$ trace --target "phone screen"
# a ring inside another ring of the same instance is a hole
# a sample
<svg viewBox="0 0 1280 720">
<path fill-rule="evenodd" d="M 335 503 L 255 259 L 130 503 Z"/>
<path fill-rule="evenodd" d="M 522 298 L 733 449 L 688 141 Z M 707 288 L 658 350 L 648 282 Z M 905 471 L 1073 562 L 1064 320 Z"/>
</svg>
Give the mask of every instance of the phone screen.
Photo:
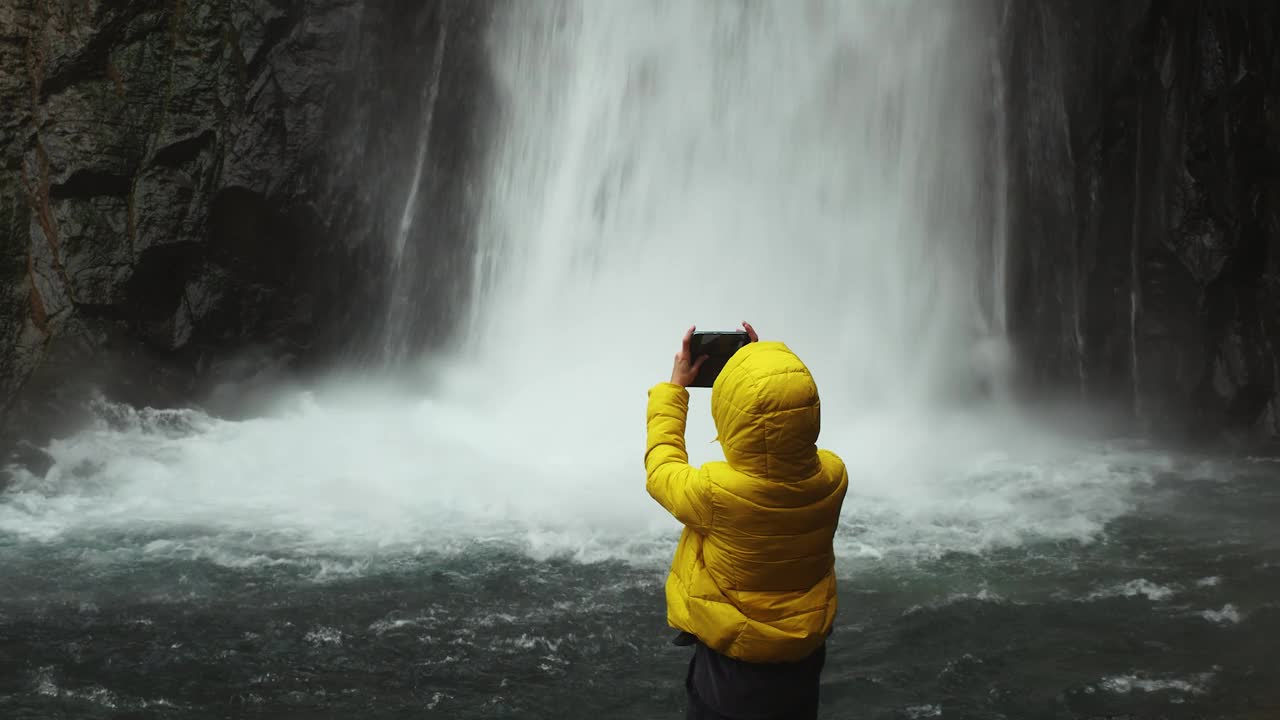
<svg viewBox="0 0 1280 720">
<path fill-rule="evenodd" d="M 740 332 L 695 332 L 690 343 L 691 354 L 694 361 L 703 355 L 709 356 L 702 366 L 691 387 L 711 387 L 728 360 L 742 347 L 750 342 L 747 333 Z"/>
</svg>

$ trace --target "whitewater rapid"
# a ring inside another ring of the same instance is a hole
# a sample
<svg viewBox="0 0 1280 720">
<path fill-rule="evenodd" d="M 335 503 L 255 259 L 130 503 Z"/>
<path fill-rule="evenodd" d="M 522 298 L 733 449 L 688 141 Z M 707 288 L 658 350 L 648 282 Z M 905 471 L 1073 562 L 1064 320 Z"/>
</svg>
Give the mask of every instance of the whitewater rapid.
<svg viewBox="0 0 1280 720">
<path fill-rule="evenodd" d="M 310 393 L 291 398 L 265 417 L 236 421 L 213 418 L 196 410 L 154 411 L 102 403 L 94 428 L 50 445 L 54 466 L 42 476 L 19 469 L 15 483 L 0 499 L 0 535 L 35 544 L 117 542 L 125 553 L 210 559 L 231 566 L 301 561 L 311 557 L 379 562 L 420 554 L 447 555 L 489 546 L 521 552 L 539 559 L 562 557 L 585 562 L 613 559 L 640 565 L 662 565 L 674 546 L 679 527 L 643 490 L 643 388 L 633 388 L 631 402 L 610 421 L 586 413 L 573 421 L 518 411 L 500 415 L 450 398 L 394 399 L 370 391 L 352 395 L 349 386 L 334 394 Z M 1125 513 L 1170 460 L 1143 451 L 1064 441 L 1028 430 L 1013 417 L 1002 427 L 959 413 L 952 418 L 884 418 L 825 428 L 821 444 L 837 449 L 849 463 L 851 482 L 836 546 L 841 561 L 909 562 L 953 552 L 974 553 L 1041 542 L 1097 540 L 1108 521 Z M 705 397 L 695 396 L 688 442 L 694 463 L 717 458 Z"/>
</svg>

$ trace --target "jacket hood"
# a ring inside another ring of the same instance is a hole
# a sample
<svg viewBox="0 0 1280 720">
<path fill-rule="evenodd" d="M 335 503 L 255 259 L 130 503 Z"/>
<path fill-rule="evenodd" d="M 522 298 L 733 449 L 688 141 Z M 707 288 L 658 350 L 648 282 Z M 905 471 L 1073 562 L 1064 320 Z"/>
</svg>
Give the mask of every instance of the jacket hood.
<svg viewBox="0 0 1280 720">
<path fill-rule="evenodd" d="M 726 460 L 735 469 L 748 475 L 776 480 L 799 479 L 812 476 L 821 466 L 816 444 L 820 429 L 820 403 L 817 387 L 806 365 L 782 342 L 754 342 L 739 349 L 724 367 L 713 385 L 711 401 L 713 418 Z"/>
</svg>

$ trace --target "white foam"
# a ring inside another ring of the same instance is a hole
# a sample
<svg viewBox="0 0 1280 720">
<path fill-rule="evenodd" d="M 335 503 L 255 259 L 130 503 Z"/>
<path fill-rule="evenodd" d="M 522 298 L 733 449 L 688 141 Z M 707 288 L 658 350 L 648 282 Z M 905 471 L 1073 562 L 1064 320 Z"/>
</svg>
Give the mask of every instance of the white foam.
<svg viewBox="0 0 1280 720">
<path fill-rule="evenodd" d="M 106 423 L 50 446 L 55 463 L 44 477 L 25 475 L 0 500 L 0 531 L 33 542 L 61 542 L 84 533 L 116 532 L 151 535 L 136 548 L 108 552 L 111 561 L 127 561 L 130 551 L 147 557 L 203 561 L 236 569 L 293 567 L 319 578 L 362 574 L 380 557 L 462 552 L 478 544 L 502 543 L 541 559 L 559 555 L 585 562 L 619 558 L 647 566 L 668 561 L 679 527 L 645 492 L 642 464 L 643 394 L 638 389 L 627 412 L 640 420 L 593 445 L 550 440 L 562 433 L 550 422 L 528 424 L 507 414 L 482 418 L 477 410 L 428 399 L 360 406 L 306 396 L 278 414 L 239 422 L 214 419 L 189 410 L 192 429 L 184 436 L 143 422 L 119 427 Z M 843 560 L 881 562 L 1022 545 L 1027 542 L 1096 539 L 1110 519 L 1123 514 L 1166 461 L 1158 457 L 1086 446 L 1071 447 L 1022 431 L 1016 446 L 988 420 L 983 433 L 957 416 L 951 422 L 905 419 L 835 425 L 824 432 L 823 445 L 836 448 L 848 462 L 852 481 L 836 546 Z M 699 461 L 716 454 L 710 427 L 690 427 L 690 446 Z M 705 396 L 695 399 L 693 414 L 706 415 Z"/>
<path fill-rule="evenodd" d="M 1238 609 L 1232 604 L 1226 604 L 1221 609 L 1217 610 L 1210 609 L 1199 612 L 1200 616 L 1209 621 L 1217 624 L 1230 625 L 1237 624 L 1241 621 L 1242 616 Z"/>
<path fill-rule="evenodd" d="M 344 635 L 341 630 L 333 627 L 325 626 L 319 626 L 307 632 L 303 639 L 314 646 L 342 646 Z"/>
<path fill-rule="evenodd" d="M 126 697 L 101 686 L 93 685 L 78 689 L 63 688 L 55 681 L 53 666 L 46 666 L 38 669 L 34 674 L 35 692 L 42 696 L 86 703 L 109 709 L 144 709 L 156 707 L 173 709 L 179 706 L 165 698 L 150 699 Z"/>
<path fill-rule="evenodd" d="M 1161 601 L 1171 598 L 1178 590 L 1177 585 L 1160 585 L 1142 578 L 1100 589 L 1093 592 L 1086 596 L 1086 599 L 1097 599 L 1115 597 L 1145 597 L 1150 600 Z"/>
<path fill-rule="evenodd" d="M 944 598 L 924 604 L 913 605 L 902 612 L 903 617 L 927 610 L 935 610 L 958 603 L 968 601 L 975 601 L 993 604 L 1005 604 L 1009 602 L 1006 598 L 985 588 L 973 593 L 952 593 Z"/>
<path fill-rule="evenodd" d="M 1103 690 L 1118 694 L 1127 694 L 1135 692 L 1154 693 L 1165 692 L 1198 695 L 1207 693 L 1209 685 L 1214 677 L 1214 673 L 1201 673 L 1190 677 L 1165 676 L 1161 677 L 1151 677 L 1137 674 L 1110 676 L 1100 681 L 1099 685 Z"/>
<path fill-rule="evenodd" d="M 575 637 L 571 634 L 563 638 L 549 638 L 538 635 L 530 635 L 522 632 L 517 638 L 495 640 L 492 646 L 494 649 L 506 647 L 512 647 L 524 650 L 540 649 L 550 653 L 558 652 L 561 644 L 567 640 L 572 642 Z"/>
<path fill-rule="evenodd" d="M 405 619 L 385 620 L 386 619 L 373 622 L 368 629 L 376 635 L 382 635 L 387 633 L 405 628 L 411 628 L 419 626 L 422 620 L 416 619 Z"/>
</svg>

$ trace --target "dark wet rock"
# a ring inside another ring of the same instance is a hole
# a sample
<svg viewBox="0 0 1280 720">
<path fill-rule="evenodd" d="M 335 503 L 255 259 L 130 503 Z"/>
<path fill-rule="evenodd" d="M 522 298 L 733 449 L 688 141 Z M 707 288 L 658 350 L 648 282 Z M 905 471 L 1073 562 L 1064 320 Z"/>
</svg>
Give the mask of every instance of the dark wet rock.
<svg viewBox="0 0 1280 720">
<path fill-rule="evenodd" d="M 1013 198 L 1010 318 L 1020 357 L 1030 368 L 1030 384 L 1041 391 L 1057 391 L 1112 407 L 1135 420 L 1135 428 L 1192 440 L 1280 436 L 1276 391 L 1280 384 L 1280 82 L 1280 4 L 1199 0 L 1122 2 L 1046 0 L 1032 3 L 1008 2 L 1004 18 Z"/>
<path fill-rule="evenodd" d="M 419 264 L 417 299 L 434 307 L 398 339 L 416 350 L 447 335 L 446 307 L 464 289 L 446 275 L 467 252 L 466 216 L 473 204 L 462 177 L 481 152 L 488 89 L 481 42 L 488 11 L 485 2 L 339 0 L 117 0 L 17 0 L 0 9 L 0 198 L 0 436 L 32 435 L 32 425 L 50 433 L 65 425 L 92 391 L 148 405 L 189 402 L 207 390 L 259 374 L 239 358 L 300 371 L 315 370 L 370 345 L 373 333 L 386 333 L 388 234 L 403 212 L 425 111 L 423 88 L 440 75 L 423 192 L 402 260 Z"/>
</svg>

